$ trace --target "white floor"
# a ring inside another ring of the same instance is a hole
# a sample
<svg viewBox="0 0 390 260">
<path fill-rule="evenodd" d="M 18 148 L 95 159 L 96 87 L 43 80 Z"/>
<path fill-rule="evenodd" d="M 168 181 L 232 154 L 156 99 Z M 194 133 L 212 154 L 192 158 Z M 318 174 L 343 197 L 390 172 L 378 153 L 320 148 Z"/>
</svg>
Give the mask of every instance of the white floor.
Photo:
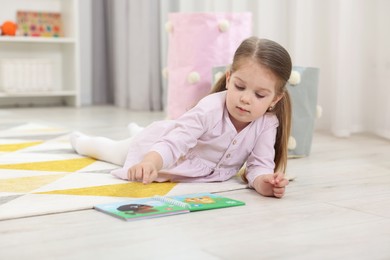
<svg viewBox="0 0 390 260">
<path fill-rule="evenodd" d="M 283 199 L 265 198 L 248 189 L 223 193 L 228 196 L 245 201 L 247 205 L 242 207 L 208 211 L 134 222 L 125 222 L 95 211 L 90 210 L 4 221 L 0 221 L 0 259 L 222 259 L 390 259 L 390 141 L 363 134 L 353 136 L 347 139 L 339 139 L 325 133 L 315 132 L 311 155 L 306 158 L 289 160 L 288 174 L 297 177 L 288 187 L 287 194 Z M 72 108 L 20 109 L 0 109 L 1 122 L 47 122 L 95 134 L 116 138 L 126 137 L 126 126 L 131 120 L 145 126 L 150 122 L 164 117 L 163 113 L 138 113 L 110 107 L 96 107 L 77 110 Z"/>
</svg>

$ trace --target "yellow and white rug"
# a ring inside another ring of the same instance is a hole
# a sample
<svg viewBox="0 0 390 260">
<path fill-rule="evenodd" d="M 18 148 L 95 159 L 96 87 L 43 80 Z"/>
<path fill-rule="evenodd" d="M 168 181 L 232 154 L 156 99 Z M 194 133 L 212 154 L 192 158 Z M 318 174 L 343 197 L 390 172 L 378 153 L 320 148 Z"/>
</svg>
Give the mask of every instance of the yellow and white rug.
<svg viewBox="0 0 390 260">
<path fill-rule="evenodd" d="M 0 124 L 0 220 L 40 215 L 88 209 L 92 208 L 95 204 L 111 202 L 133 198 L 147 197 L 157 195 L 175 195 L 202 192 L 216 192 L 246 188 L 245 184 L 236 179 L 221 183 L 154 183 L 147 185 L 119 180 L 108 173 L 119 166 L 83 157 L 77 154 L 71 149 L 68 138 L 69 130 L 42 124 L 32 123 L 25 124 Z"/>
</svg>

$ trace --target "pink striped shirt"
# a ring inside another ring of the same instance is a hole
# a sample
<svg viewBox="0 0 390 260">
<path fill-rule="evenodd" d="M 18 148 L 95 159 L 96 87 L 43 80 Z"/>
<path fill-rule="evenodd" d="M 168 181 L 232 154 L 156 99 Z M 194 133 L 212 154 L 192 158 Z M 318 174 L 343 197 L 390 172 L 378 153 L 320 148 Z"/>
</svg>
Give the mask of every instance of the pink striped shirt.
<svg viewBox="0 0 390 260">
<path fill-rule="evenodd" d="M 206 96 L 193 108 L 177 119 L 154 122 L 134 138 L 130 148 L 123 168 L 112 171 L 113 175 L 123 179 L 128 179 L 127 174 L 128 169 L 135 164 L 140 162 L 146 153 L 150 151 L 157 151 L 163 157 L 163 167 L 159 174 L 157 181 L 190 182 L 208 182 L 225 181 L 236 175 L 241 166 L 247 162 L 247 178 L 251 187 L 255 178 L 260 175 L 274 173 L 274 158 L 275 154 L 274 146 L 278 121 L 276 116 L 268 113 L 251 123 L 238 133 L 230 119 L 225 105 L 226 91 Z"/>
</svg>

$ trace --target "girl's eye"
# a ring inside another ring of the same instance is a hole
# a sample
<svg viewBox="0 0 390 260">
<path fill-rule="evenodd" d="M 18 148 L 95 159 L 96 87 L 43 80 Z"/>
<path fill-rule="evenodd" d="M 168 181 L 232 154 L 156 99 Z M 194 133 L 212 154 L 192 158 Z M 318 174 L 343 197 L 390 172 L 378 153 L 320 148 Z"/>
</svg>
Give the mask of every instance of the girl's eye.
<svg viewBox="0 0 390 260">
<path fill-rule="evenodd" d="M 255 94 L 257 98 L 262 98 L 266 97 L 262 95 L 255 93 L 257 94 Z"/>
<path fill-rule="evenodd" d="M 246 88 L 236 85 L 234 86 L 239 90 L 244 90 Z"/>
</svg>

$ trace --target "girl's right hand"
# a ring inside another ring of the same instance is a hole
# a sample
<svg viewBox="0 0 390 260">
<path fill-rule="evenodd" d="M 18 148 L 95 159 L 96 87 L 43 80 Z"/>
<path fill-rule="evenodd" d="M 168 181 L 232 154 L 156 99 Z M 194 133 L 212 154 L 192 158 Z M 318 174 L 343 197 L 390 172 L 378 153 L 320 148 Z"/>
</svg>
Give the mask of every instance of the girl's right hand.
<svg viewBox="0 0 390 260">
<path fill-rule="evenodd" d="M 130 181 L 134 181 L 141 182 L 145 184 L 148 184 L 154 181 L 158 176 L 158 171 L 154 164 L 149 162 L 142 162 L 140 163 L 135 165 L 131 167 L 128 171 L 128 178 Z"/>
</svg>

